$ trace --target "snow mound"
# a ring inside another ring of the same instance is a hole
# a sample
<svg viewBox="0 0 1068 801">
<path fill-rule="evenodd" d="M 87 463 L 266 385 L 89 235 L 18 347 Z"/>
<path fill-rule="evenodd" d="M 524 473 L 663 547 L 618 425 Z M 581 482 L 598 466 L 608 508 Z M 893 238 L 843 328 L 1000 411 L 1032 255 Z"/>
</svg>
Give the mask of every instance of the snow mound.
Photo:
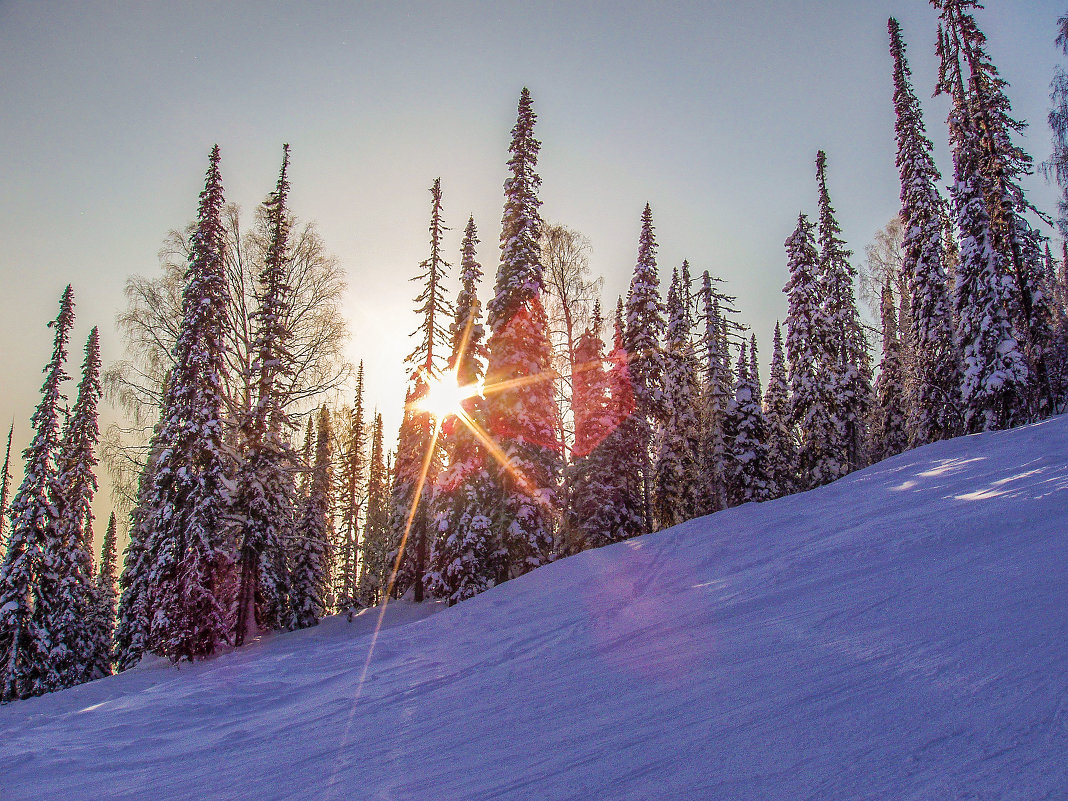
<svg viewBox="0 0 1068 801">
<path fill-rule="evenodd" d="M 157 662 L 115 677 L 0 709 L 0 799 L 457 799 L 1032 799 L 1065 797 L 1068 770 L 1068 416 L 1012 431 L 964 438 L 911 451 L 808 494 L 735 509 L 559 562 L 436 615 L 431 606 L 390 605 L 376 637 L 378 610 L 301 632 L 271 637 L 207 662 L 176 669 Z"/>
</svg>

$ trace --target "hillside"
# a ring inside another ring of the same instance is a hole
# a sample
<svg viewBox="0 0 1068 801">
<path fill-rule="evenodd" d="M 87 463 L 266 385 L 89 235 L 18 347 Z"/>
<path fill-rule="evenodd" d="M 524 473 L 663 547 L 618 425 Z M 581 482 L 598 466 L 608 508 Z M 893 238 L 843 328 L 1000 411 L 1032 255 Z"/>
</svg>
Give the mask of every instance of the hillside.
<svg viewBox="0 0 1068 801">
<path fill-rule="evenodd" d="M 551 565 L 449 610 L 393 604 L 375 641 L 377 611 L 262 640 L 211 661 L 175 669 L 159 661 L 99 682 L 0 708 L 0 799 L 25 799 L 710 799 L 1062 799 L 1068 780 L 1068 415 L 1022 429 L 959 439 L 906 453 L 819 490 L 761 505 L 748 505 Z"/>
</svg>

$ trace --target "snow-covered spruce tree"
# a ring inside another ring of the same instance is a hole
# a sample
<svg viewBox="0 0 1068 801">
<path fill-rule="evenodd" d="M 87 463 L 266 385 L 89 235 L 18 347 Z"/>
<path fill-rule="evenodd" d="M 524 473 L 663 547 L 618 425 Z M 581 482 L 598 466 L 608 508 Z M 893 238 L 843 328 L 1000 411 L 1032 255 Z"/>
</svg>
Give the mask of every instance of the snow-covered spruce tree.
<svg viewBox="0 0 1068 801">
<path fill-rule="evenodd" d="M 219 589 L 221 575 L 228 565 L 223 521 L 230 506 L 229 482 L 230 458 L 224 441 L 223 404 L 221 389 L 226 331 L 227 287 L 224 264 L 224 238 L 221 215 L 224 199 L 217 146 L 212 149 L 204 189 L 200 195 L 197 226 L 193 234 L 183 296 L 183 314 L 174 351 L 175 361 L 165 392 L 158 436 L 159 455 L 155 465 L 145 525 L 150 535 L 145 543 L 152 612 L 146 649 L 177 662 L 211 655 L 227 635 L 227 620 Z"/>
<path fill-rule="evenodd" d="M 153 539 L 152 521 L 156 519 L 151 504 L 156 465 L 161 453 L 160 442 L 161 424 L 157 423 L 149 443 L 145 464 L 138 479 L 138 488 L 135 502 L 130 512 L 129 539 L 119 580 L 120 591 L 112 644 L 112 658 L 117 670 L 122 671 L 135 666 L 146 653 L 152 613 L 152 587 L 150 583 L 152 556 L 149 546 Z"/>
<path fill-rule="evenodd" d="M 389 523 L 390 471 L 385 462 L 383 443 L 383 426 L 381 414 L 376 414 L 372 428 L 371 447 L 368 470 L 366 512 L 359 547 L 359 571 L 356 594 L 356 605 L 369 607 L 380 603 L 384 598 L 389 578 Z"/>
<path fill-rule="evenodd" d="M 782 497 L 795 491 L 797 483 L 797 455 L 794 437 L 790 424 L 790 400 L 780 325 L 776 322 L 769 379 L 764 399 L 764 409 L 768 432 L 768 473 L 771 497 Z"/>
<path fill-rule="evenodd" d="M 867 465 L 867 424 L 873 400 L 868 345 L 855 300 L 854 289 L 855 270 L 848 260 L 852 254 L 846 247 L 829 196 L 826 179 L 826 154 L 819 150 L 816 161 L 819 196 L 819 278 L 823 286 L 821 320 L 827 325 L 819 333 L 828 371 L 833 378 L 832 417 L 838 432 L 841 459 L 840 464 L 842 475 Z"/>
<path fill-rule="evenodd" d="M 13 432 L 13 421 L 9 429 L 3 466 L 0 470 L 0 559 L 6 551 L 8 515 L 8 504 L 12 475 L 10 471 L 10 461 Z"/>
<path fill-rule="evenodd" d="M 355 397 L 348 421 L 348 429 L 344 434 L 342 455 L 338 477 L 338 505 L 341 519 L 338 569 L 334 583 L 334 592 L 338 610 L 347 610 L 355 604 L 357 569 L 357 544 L 362 507 L 365 499 L 365 476 L 367 464 L 367 441 L 366 410 L 364 396 L 364 368 L 362 360 L 358 367 Z"/>
<path fill-rule="evenodd" d="M 492 587 L 495 577 L 494 553 L 496 546 L 492 523 L 493 484 L 489 464 L 492 458 L 475 432 L 485 427 L 485 402 L 475 394 L 463 401 L 464 418 L 452 417 L 443 423 L 444 448 L 448 458 L 448 468 L 439 476 L 434 498 L 434 539 L 426 585 L 432 597 L 445 598 L 450 606 Z M 476 259 L 477 229 L 471 217 L 465 229 L 461 250 L 460 276 L 461 287 L 454 306 L 454 318 L 450 328 L 451 350 L 446 376 L 460 387 L 475 387 L 483 380 L 484 341 L 485 334 L 477 292 L 483 269 Z"/>
<path fill-rule="evenodd" d="M 749 358 L 750 374 L 755 390 L 755 398 L 759 405 L 763 408 L 763 396 L 761 380 L 759 375 L 758 354 L 757 340 L 755 334 L 751 334 L 749 342 Z"/>
<path fill-rule="evenodd" d="M 898 311 L 895 306 L 891 284 L 888 278 L 882 292 L 881 312 L 883 357 L 875 387 L 876 403 L 872 411 L 871 438 L 871 452 L 873 460 L 881 460 L 902 452 L 908 448 L 909 440 L 905 408 L 905 393 L 900 341 L 898 335 Z"/>
<path fill-rule="evenodd" d="M 1052 151 L 1049 161 L 1041 166 L 1048 180 L 1053 180 L 1061 190 L 1061 196 L 1058 200 L 1058 211 L 1057 228 L 1062 238 L 1068 240 L 1068 70 L 1058 65 L 1055 71 L 1051 86 L 1050 97 L 1053 104 L 1048 116 L 1048 122 L 1053 136 Z M 1068 56 L 1068 13 L 1057 20 L 1058 34 L 1055 42 Z"/>
<path fill-rule="evenodd" d="M 663 309 L 659 294 L 659 280 L 656 261 L 656 244 L 650 206 L 646 204 L 642 214 L 637 260 L 626 301 L 626 322 L 624 344 L 628 359 L 635 403 L 633 452 L 625 469 L 636 471 L 640 477 L 643 497 L 643 514 L 646 532 L 652 530 L 654 525 L 652 502 L 655 481 L 651 451 L 653 435 L 665 416 L 663 389 L 664 357 L 661 348 L 665 325 Z"/>
<path fill-rule="evenodd" d="M 95 452 L 99 439 L 98 406 L 101 395 L 99 337 L 98 330 L 95 326 L 91 331 L 85 347 L 85 357 L 76 402 L 67 420 L 58 464 L 59 478 L 64 501 L 61 525 L 73 532 L 72 536 L 81 542 L 86 553 L 92 547 L 93 535 L 92 499 L 98 486 L 95 474 L 97 463 Z"/>
<path fill-rule="evenodd" d="M 1054 288 L 1052 294 L 1054 300 L 1053 309 L 1054 335 L 1053 354 L 1051 360 L 1051 384 L 1053 388 L 1054 411 L 1060 413 L 1068 407 L 1068 240 L 1062 243 L 1063 257 L 1052 267 L 1054 274 L 1052 282 Z"/>
<path fill-rule="evenodd" d="M 727 408 L 724 424 L 724 432 L 728 454 L 728 506 L 735 506 L 749 502 L 760 502 L 772 497 L 768 469 L 768 437 L 767 422 L 759 401 L 756 376 L 747 359 L 745 344 L 743 340 L 739 355 L 735 396 Z"/>
<path fill-rule="evenodd" d="M 44 556 L 50 542 L 56 538 L 60 515 L 57 502 L 60 498 L 60 484 L 55 462 L 58 455 L 61 387 L 67 376 L 64 371 L 67 344 L 74 317 L 72 292 L 69 284 L 62 295 L 58 317 L 48 325 L 56 329 L 52 357 L 46 367 L 41 400 L 30 420 L 35 434 L 24 453 L 24 477 L 13 499 L 10 512 L 12 528 L 0 570 L 0 702 L 7 702 L 48 691 L 51 633 L 45 626 L 44 607 L 40 604 L 41 592 L 54 589 L 55 578 L 50 576 L 42 583 L 39 576 L 45 568 Z"/>
<path fill-rule="evenodd" d="M 790 390 L 790 426 L 794 430 L 798 446 L 798 490 L 804 490 L 826 484 L 843 474 L 838 452 L 839 434 L 832 415 L 835 389 L 824 348 L 824 287 L 819 278 L 819 258 L 814 239 L 814 227 L 805 215 L 800 214 L 797 226 L 785 244 L 788 256 L 789 279 L 783 291 L 788 294 L 788 311 L 786 321 L 786 353 Z"/>
<path fill-rule="evenodd" d="M 95 596 L 92 572 L 92 498 L 97 487 L 95 447 L 98 440 L 97 406 L 101 394 L 99 340 L 97 328 L 93 328 L 86 343 L 82 375 L 75 404 L 67 420 L 57 466 L 61 494 L 60 517 L 55 531 L 56 535 L 45 549 L 39 581 L 49 581 L 41 592 L 49 592 L 48 597 L 42 599 L 42 618 L 50 635 L 50 689 L 61 689 L 91 679 L 95 644 L 92 624 Z"/>
<path fill-rule="evenodd" d="M 893 68 L 897 155 L 901 187 L 901 218 L 904 231 L 902 271 L 905 289 L 901 303 L 909 302 L 909 330 L 904 330 L 905 320 L 901 320 L 900 337 L 908 340 L 908 358 L 905 368 L 907 423 L 911 444 L 920 445 L 955 436 L 960 432 L 959 402 L 961 381 L 960 354 L 955 338 L 951 299 L 945 261 L 943 232 L 945 207 L 937 188 L 941 176 L 933 160 L 932 144 L 926 133 L 920 105 L 910 83 L 911 76 L 898 23 L 892 17 L 888 23 Z"/>
<path fill-rule="evenodd" d="M 1021 302 L 1003 249 L 998 246 L 987 200 L 997 191 L 987 168 L 984 139 L 972 107 L 978 100 L 965 87 L 960 59 L 958 35 L 939 33 L 939 53 L 942 63 L 938 90 L 950 94 L 954 102 L 949 121 L 955 180 L 953 191 L 954 208 L 960 237 L 960 262 L 956 271 L 955 302 L 957 321 L 957 339 L 963 353 L 962 398 L 965 426 L 970 432 L 1010 427 L 1027 419 L 1031 375 L 1027 360 L 1014 331 L 1013 318 Z M 958 2 L 945 1 L 942 14 L 960 26 L 967 18 Z"/>
<path fill-rule="evenodd" d="M 595 547 L 637 536 L 645 530 L 644 505 L 640 472 L 621 466 L 634 465 L 634 443 L 639 438 L 638 423 L 628 354 L 624 344 L 625 323 L 623 301 L 619 297 L 614 320 L 613 348 L 608 357 L 609 368 L 605 376 L 608 389 L 608 397 L 603 424 L 589 419 L 588 444 L 601 434 L 597 428 L 603 428 L 608 432 L 578 468 L 589 475 L 591 480 L 603 484 L 603 488 L 584 488 L 572 503 L 573 516 L 576 520 L 582 506 L 593 515 L 583 526 L 582 542 L 575 545 L 584 549 Z M 610 500 L 601 508 L 594 508 L 606 495 Z M 589 395 L 596 396 L 596 388 L 590 388 Z M 579 479 L 580 485 L 588 479 Z"/>
<path fill-rule="evenodd" d="M 562 444 L 559 440 L 558 408 L 554 396 L 551 346 L 546 315 L 541 299 L 544 283 L 539 243 L 540 221 L 538 191 L 541 181 L 535 170 L 540 143 L 534 136 L 535 115 L 529 91 L 523 88 L 518 107 L 517 122 L 512 131 L 500 242 L 501 258 L 496 277 L 494 295 L 487 306 L 487 322 L 489 326 L 486 405 L 488 433 L 504 454 L 506 465 L 494 465 L 495 494 L 494 525 L 497 540 L 497 583 L 529 571 L 551 560 L 554 529 L 560 506 L 557 490 L 562 464 Z"/>
<path fill-rule="evenodd" d="M 115 588 L 116 578 L 116 548 L 117 526 L 116 517 L 113 511 L 110 517 L 103 541 L 98 569 L 95 577 L 93 598 L 94 604 L 91 621 L 91 627 L 93 648 L 89 664 L 89 681 L 112 674 L 111 646 L 115 625 L 117 597 Z"/>
<path fill-rule="evenodd" d="M 654 515 L 659 527 L 666 528 L 697 516 L 702 492 L 702 477 L 698 461 L 700 449 L 700 423 L 698 415 L 700 388 L 698 384 L 700 369 L 691 338 L 692 323 L 687 303 L 687 289 L 680 283 L 677 271 L 673 273 L 666 306 L 668 320 L 663 353 L 663 388 L 665 416 L 658 438 L 658 450 L 655 465 Z"/>
<path fill-rule="evenodd" d="M 329 411 L 325 405 L 320 408 L 315 443 L 314 463 L 301 516 L 290 545 L 290 595 L 294 628 L 305 628 L 317 625 L 320 619 L 329 612 L 328 601 L 333 550 L 333 524 L 331 512 L 332 482 L 332 431 Z"/>
<path fill-rule="evenodd" d="M 1010 314 L 1029 366 L 1032 383 L 1032 410 L 1042 415 L 1049 413 L 1048 351 L 1052 340 L 1050 300 L 1043 291 L 1041 233 L 1030 225 L 1025 215 L 1034 210 L 1023 191 L 1021 179 L 1032 172 L 1032 158 L 1013 141 L 1013 136 L 1022 132 L 1026 125 L 1013 118 L 1011 104 L 1004 90 L 1007 85 L 985 50 L 986 38 L 976 25 L 970 10 L 983 7 L 975 0 L 931 0 L 939 10 L 944 28 L 942 49 L 943 65 L 940 87 L 944 92 L 964 83 L 951 76 L 959 72 L 961 58 L 967 71 L 967 91 L 961 93 L 963 103 L 954 102 L 954 106 L 969 116 L 968 130 L 977 138 L 976 167 L 982 173 L 992 247 L 1000 253 L 1002 268 L 1011 279 Z"/>
<path fill-rule="evenodd" d="M 702 276 L 702 285 L 700 293 L 704 331 L 702 340 L 704 356 L 704 377 L 701 402 L 699 464 L 704 477 L 704 485 L 697 510 L 699 514 L 707 514 L 724 509 L 727 505 L 726 485 L 727 465 L 727 453 L 723 433 L 723 421 L 734 391 L 730 368 L 727 341 L 724 335 L 726 324 L 721 295 L 713 289 L 713 280 L 706 270 Z"/>
<path fill-rule="evenodd" d="M 253 317 L 255 325 L 255 359 L 253 363 L 255 403 L 240 428 L 245 452 L 237 477 L 239 526 L 234 644 L 240 646 L 259 629 L 277 629 L 289 623 L 287 573 L 284 545 L 293 525 L 294 506 L 292 472 L 294 458 L 288 439 L 291 424 L 281 396 L 280 379 L 288 373 L 288 344 L 291 333 L 287 324 L 290 289 L 285 280 L 290 217 L 287 213 L 289 146 L 284 144 L 283 162 L 275 191 L 263 202 L 271 234 L 260 279 L 260 303 Z"/>
<path fill-rule="evenodd" d="M 390 503 L 390 526 L 393 548 L 391 559 L 395 573 L 391 580 L 393 595 L 400 596 L 411 590 L 415 601 L 423 601 L 425 575 L 429 565 L 432 531 L 432 492 L 442 465 L 443 456 L 438 425 L 431 412 L 419 405 L 440 373 L 449 349 L 449 334 L 446 324 L 452 312 L 444 293 L 444 279 L 449 265 L 441 254 L 442 235 L 446 229 L 442 220 L 440 179 L 436 179 L 431 187 L 430 256 L 419 265 L 420 272 L 412 279 L 422 286 L 415 300 L 421 321 L 414 333 L 418 343 L 405 360 L 409 375 L 404 414 L 398 438 L 397 457 Z"/>
<path fill-rule="evenodd" d="M 564 554 L 569 555 L 616 540 L 617 510 L 614 495 L 614 468 L 607 463 L 610 452 L 608 440 L 619 423 L 613 414 L 608 375 L 605 370 L 604 344 L 600 333 L 602 325 L 599 303 L 595 306 L 593 323 L 580 335 L 576 344 L 572 399 L 575 433 L 571 463 L 567 466 L 569 492 L 564 524 Z"/>
</svg>

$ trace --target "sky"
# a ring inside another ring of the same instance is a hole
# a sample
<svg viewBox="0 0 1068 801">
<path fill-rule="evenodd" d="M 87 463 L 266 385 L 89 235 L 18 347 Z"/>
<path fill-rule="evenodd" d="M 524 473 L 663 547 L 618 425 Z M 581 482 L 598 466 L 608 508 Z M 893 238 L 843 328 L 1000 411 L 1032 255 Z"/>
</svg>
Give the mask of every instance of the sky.
<svg viewBox="0 0 1068 801">
<path fill-rule="evenodd" d="M 345 311 L 352 333 L 350 359 L 365 359 L 370 399 L 383 410 L 390 440 L 399 421 L 415 286 L 407 281 L 428 251 L 429 186 L 442 180 L 447 252 L 454 265 L 468 214 L 479 224 L 486 301 L 496 266 L 508 145 L 520 89 L 530 87 L 539 121 L 542 216 L 578 230 L 591 239 L 591 270 L 603 277 L 606 309 L 626 290 L 634 266 L 642 207 L 652 204 L 663 281 L 684 259 L 723 278 L 760 342 L 765 373 L 773 324 L 785 315 L 786 240 L 800 211 L 816 214 L 814 160 L 818 149 L 827 150 L 829 191 L 846 239 L 857 255 L 899 209 L 886 18 L 898 17 L 939 165 L 950 176 L 945 97 L 934 98 L 936 13 L 925 0 L 769 0 L 765 2 L 264 2 L 0 2 L 0 421 L 15 420 L 15 448 L 25 447 L 52 336 L 47 328 L 65 283 L 73 283 L 78 310 L 68 371 L 76 374 L 89 327 L 100 325 L 104 364 L 121 357 L 122 344 L 114 325 L 128 275 L 158 273 L 157 255 L 166 232 L 193 220 L 210 147 L 219 143 L 227 198 L 250 210 L 274 187 L 283 141 L 291 144 L 291 210 L 314 223 L 349 275 Z M 993 1 L 977 15 L 1018 116 L 1032 124 L 1019 143 L 1040 162 L 1049 156 L 1048 91 L 1054 68 L 1068 61 L 1054 45 L 1057 18 L 1068 9 L 1052 0 Z M 1037 175 L 1024 184 L 1036 206 L 1054 211 L 1058 193 Z M 98 519 L 111 508 L 105 489 L 97 505 Z"/>
</svg>

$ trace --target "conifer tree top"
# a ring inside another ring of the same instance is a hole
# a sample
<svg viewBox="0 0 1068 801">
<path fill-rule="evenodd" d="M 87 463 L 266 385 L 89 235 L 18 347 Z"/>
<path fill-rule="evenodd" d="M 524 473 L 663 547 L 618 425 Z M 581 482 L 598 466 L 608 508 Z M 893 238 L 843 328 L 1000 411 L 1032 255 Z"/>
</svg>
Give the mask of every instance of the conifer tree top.
<svg viewBox="0 0 1068 801">
<path fill-rule="evenodd" d="M 541 181 L 536 171 L 540 143 L 533 135 L 536 119 L 529 91 L 524 87 L 520 98 L 516 123 L 513 129 L 508 166 L 510 174 L 504 185 L 505 201 L 500 241 L 501 261 L 496 280 L 494 297 L 487 306 L 488 321 L 494 332 L 503 323 L 508 321 L 525 302 L 540 295 L 544 288 L 543 267 L 539 242 L 542 222 L 540 217 L 538 191 Z"/>
</svg>

